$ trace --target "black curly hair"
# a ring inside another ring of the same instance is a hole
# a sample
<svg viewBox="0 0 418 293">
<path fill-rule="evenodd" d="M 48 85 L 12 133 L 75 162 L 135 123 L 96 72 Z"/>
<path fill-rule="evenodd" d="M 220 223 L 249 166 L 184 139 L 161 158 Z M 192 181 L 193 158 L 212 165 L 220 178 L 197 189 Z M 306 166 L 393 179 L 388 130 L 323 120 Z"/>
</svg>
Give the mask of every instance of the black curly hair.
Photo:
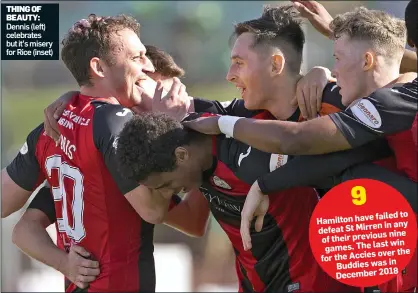
<svg viewBox="0 0 418 293">
<path fill-rule="evenodd" d="M 303 48 L 305 41 L 305 36 L 301 26 L 302 20 L 298 11 L 291 5 L 286 5 L 278 6 L 265 5 L 261 17 L 236 24 L 233 36 L 237 37 L 244 33 L 249 32 L 254 34 L 254 40 L 253 47 L 264 47 L 269 46 L 278 47 L 286 57 L 291 56 L 286 62 L 286 64 L 291 71 L 295 73 L 299 73 L 301 68 Z"/>
<path fill-rule="evenodd" d="M 127 122 L 118 137 L 116 152 L 120 172 L 123 177 L 139 182 L 144 180 L 153 173 L 168 172 L 174 171 L 176 167 L 176 160 L 175 151 L 177 147 L 188 145 L 202 137 L 202 134 L 196 132 L 183 127 L 181 123 L 165 114 L 161 113 L 142 113 L 144 114 L 134 115 L 132 119 Z"/>
</svg>

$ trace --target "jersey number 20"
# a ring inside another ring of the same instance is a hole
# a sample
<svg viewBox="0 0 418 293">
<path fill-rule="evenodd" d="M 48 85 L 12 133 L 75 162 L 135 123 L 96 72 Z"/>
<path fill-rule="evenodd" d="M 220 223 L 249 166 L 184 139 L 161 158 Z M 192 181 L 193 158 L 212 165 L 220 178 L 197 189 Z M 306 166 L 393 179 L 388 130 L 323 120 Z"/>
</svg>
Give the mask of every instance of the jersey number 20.
<svg viewBox="0 0 418 293">
<path fill-rule="evenodd" d="M 79 242 L 84 238 L 86 234 L 83 222 L 83 211 L 84 207 L 83 196 L 83 176 L 78 168 L 71 166 L 67 163 L 62 161 L 61 156 L 55 155 L 47 158 L 45 165 L 49 177 L 53 182 L 57 182 L 59 184 L 51 184 L 52 194 L 53 192 L 54 201 L 62 201 L 62 218 L 57 218 L 58 226 L 60 232 L 65 232 L 69 238 L 73 239 L 75 242 Z M 71 198 L 64 186 L 64 179 L 66 178 L 73 181 L 73 194 Z M 72 216 L 72 227 L 69 223 L 69 216 Z M 58 178 L 52 178 L 54 174 L 58 174 Z M 72 199 L 72 203 L 68 204 L 68 199 Z M 56 169 L 57 172 L 53 174 L 52 169 Z M 68 209 L 69 205 L 71 208 L 70 212 Z"/>
</svg>

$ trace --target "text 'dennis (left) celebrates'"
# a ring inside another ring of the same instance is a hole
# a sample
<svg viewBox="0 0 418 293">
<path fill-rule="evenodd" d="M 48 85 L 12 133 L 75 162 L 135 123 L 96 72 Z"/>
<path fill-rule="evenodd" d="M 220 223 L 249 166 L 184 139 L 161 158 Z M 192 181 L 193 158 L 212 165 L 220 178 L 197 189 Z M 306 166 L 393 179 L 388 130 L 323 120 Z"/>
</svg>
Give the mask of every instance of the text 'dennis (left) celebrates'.
<svg viewBox="0 0 418 293">
<path fill-rule="evenodd" d="M 59 4 L 1 4 L 1 10 L 2 56 L 2 60 L 59 60 Z"/>
</svg>

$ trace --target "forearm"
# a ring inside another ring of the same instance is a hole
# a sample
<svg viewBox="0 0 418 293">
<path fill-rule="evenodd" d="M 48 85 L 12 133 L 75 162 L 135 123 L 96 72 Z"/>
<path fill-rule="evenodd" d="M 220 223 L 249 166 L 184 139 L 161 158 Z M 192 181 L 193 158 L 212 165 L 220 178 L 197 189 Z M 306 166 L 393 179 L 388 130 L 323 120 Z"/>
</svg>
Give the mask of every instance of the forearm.
<svg viewBox="0 0 418 293">
<path fill-rule="evenodd" d="M 298 135 L 298 127 L 292 127 L 297 125 L 281 121 L 248 119 L 243 118 L 237 121 L 234 128 L 233 135 L 234 138 L 255 148 L 268 153 L 276 153 L 292 155 L 287 150 L 292 149 L 290 141 L 294 140 Z"/>
<path fill-rule="evenodd" d="M 334 178 L 326 178 L 339 174 L 347 168 L 363 162 L 370 162 L 390 156 L 391 152 L 389 147 L 385 141 L 378 140 L 354 149 L 321 155 L 307 156 L 300 156 L 291 160 L 285 165 L 259 178 L 258 183 L 263 194 L 268 194 L 299 186 L 310 186 L 318 188 L 330 188 L 334 182 Z"/>
<path fill-rule="evenodd" d="M 125 194 L 125 197 L 138 214 L 142 218 L 146 221 L 153 224 L 159 224 L 163 223 L 168 211 L 169 206 L 170 202 L 170 198 L 166 198 L 162 196 L 159 192 L 153 191 L 142 185 Z"/>
<path fill-rule="evenodd" d="M 13 243 L 21 249 L 25 254 L 59 271 L 65 275 L 65 271 L 67 258 L 67 253 L 56 246 L 45 229 L 37 223 L 33 221 L 19 221 L 16 225 L 13 231 Z"/>
<path fill-rule="evenodd" d="M 416 214 L 418 211 L 418 186 L 416 182 L 409 180 L 406 176 L 400 175 L 386 169 L 375 164 L 359 164 L 361 165 L 354 166 L 344 171 L 339 181 L 344 182 L 349 180 L 358 179 L 364 179 L 364 178 L 377 180 L 385 183 L 391 186 L 401 193 L 405 198 L 411 206 Z"/>
<path fill-rule="evenodd" d="M 402 59 L 400 69 L 400 73 L 415 72 L 417 72 L 417 56 L 416 52 L 409 50 L 405 50 L 405 52 Z"/>
<path fill-rule="evenodd" d="M 194 190 L 189 192 L 179 204 L 168 213 L 166 218 L 165 223 L 171 227 L 176 229 L 190 236 L 195 237 L 200 237 L 204 235 L 206 230 L 209 216 L 209 206 L 207 200 L 198 190 Z"/>
<path fill-rule="evenodd" d="M 302 155 L 321 154 L 349 149 L 351 147 L 328 116 L 323 117 L 300 123 L 294 122 L 271 120 L 239 119 L 235 124 L 233 135 L 234 138 L 264 152 L 291 155 Z"/>
<path fill-rule="evenodd" d="M 2 169 L 2 185 L 1 192 L 2 190 L 1 203 L 1 213 L 2 219 L 17 211 L 21 209 L 29 198 L 32 192 L 27 191 L 20 187 L 12 180 L 8 174 L 6 169 Z"/>
</svg>

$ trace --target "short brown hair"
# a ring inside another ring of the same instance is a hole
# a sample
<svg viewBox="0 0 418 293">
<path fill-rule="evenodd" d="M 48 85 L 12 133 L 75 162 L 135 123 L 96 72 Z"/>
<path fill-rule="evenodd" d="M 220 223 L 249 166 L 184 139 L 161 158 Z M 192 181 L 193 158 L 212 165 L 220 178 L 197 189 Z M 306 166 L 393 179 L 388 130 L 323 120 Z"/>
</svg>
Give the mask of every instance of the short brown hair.
<svg viewBox="0 0 418 293">
<path fill-rule="evenodd" d="M 379 10 L 370 10 L 364 7 L 359 7 L 352 11 L 338 15 L 331 23 L 330 27 L 333 32 L 334 38 L 337 39 L 346 33 L 350 39 L 357 40 L 363 40 L 368 42 L 372 45 L 376 52 L 376 53 L 391 59 L 398 57 L 403 54 L 406 43 L 406 30 L 404 21 Z"/>
<path fill-rule="evenodd" d="M 90 14 L 87 19 L 83 19 L 76 22 L 68 32 L 62 42 L 63 47 L 61 53 L 61 58 L 80 86 L 87 85 L 91 85 L 90 76 L 90 60 L 95 57 L 100 58 L 112 65 L 114 53 L 120 50 L 120 44 L 112 38 L 112 35 L 124 29 L 129 29 L 139 34 L 140 24 L 134 18 L 122 14 L 114 17 L 99 17 L 94 14 Z"/>
<path fill-rule="evenodd" d="M 302 20 L 299 16 L 298 10 L 291 5 L 274 6 L 266 5 L 263 10 L 262 16 L 258 18 L 236 24 L 234 35 L 239 36 L 244 33 L 249 32 L 254 34 L 255 40 L 253 46 L 264 45 L 277 46 L 289 60 L 286 60 L 286 64 L 292 72 L 299 73 L 301 68 L 303 48 L 305 41 L 304 33 L 301 27 Z"/>
<path fill-rule="evenodd" d="M 179 77 L 177 78 L 183 77 L 185 73 L 184 69 L 177 65 L 171 55 L 164 51 L 154 46 L 150 45 L 145 45 L 146 49 L 146 55 L 150 60 L 154 66 L 155 71 L 166 77 Z"/>
</svg>

